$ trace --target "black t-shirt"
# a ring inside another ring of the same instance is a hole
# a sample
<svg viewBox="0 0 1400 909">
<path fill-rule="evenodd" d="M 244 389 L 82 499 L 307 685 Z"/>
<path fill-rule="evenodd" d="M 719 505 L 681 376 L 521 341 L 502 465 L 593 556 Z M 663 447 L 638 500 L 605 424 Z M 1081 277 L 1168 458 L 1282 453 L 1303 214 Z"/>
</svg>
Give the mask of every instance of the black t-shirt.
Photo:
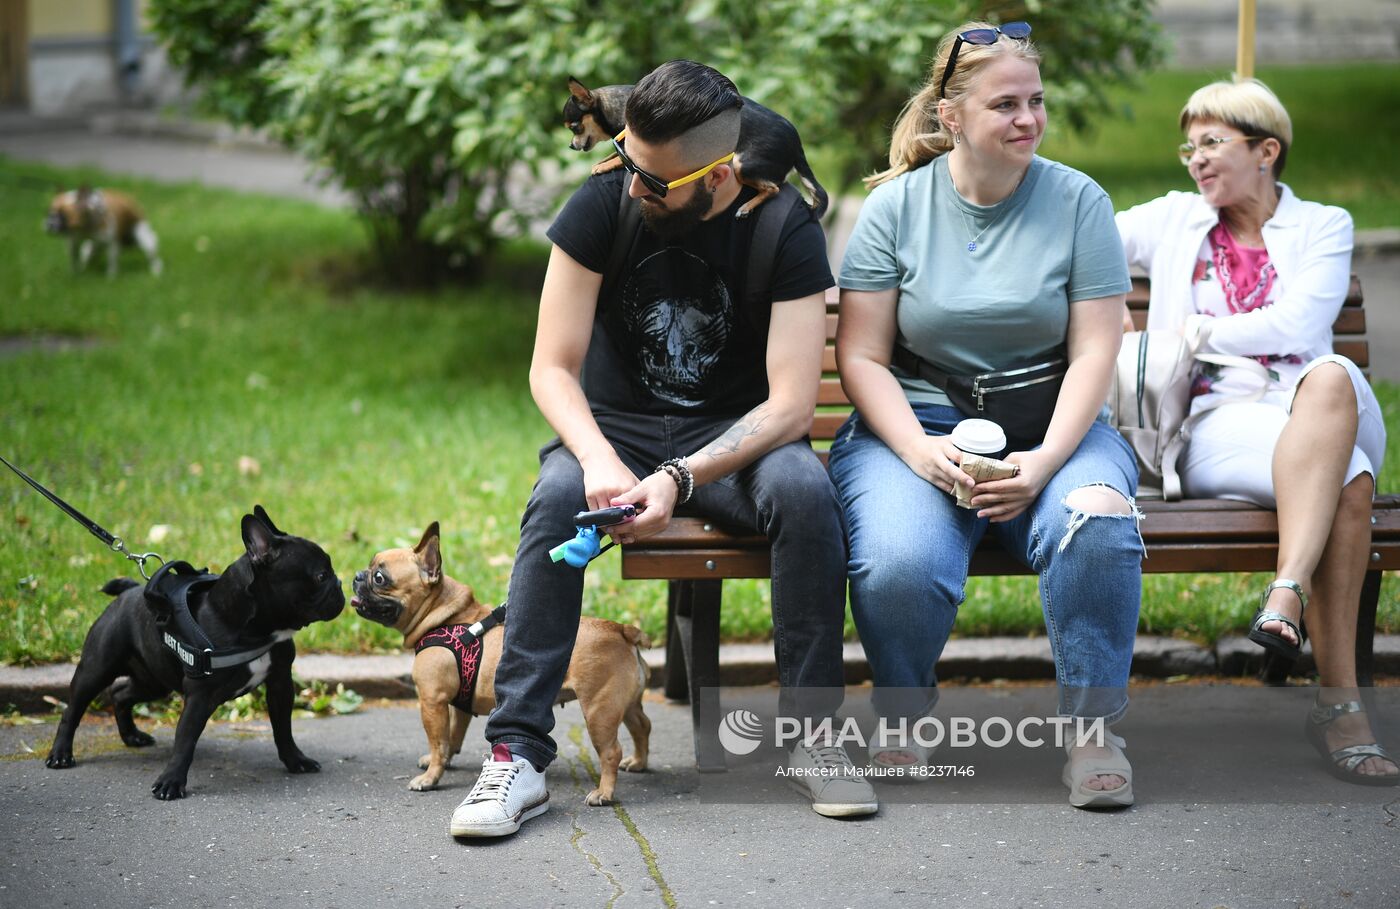
<svg viewBox="0 0 1400 909">
<path fill-rule="evenodd" d="M 739 222 L 733 213 L 756 192 L 745 186 L 729 209 L 701 222 L 686 238 L 667 244 L 642 224 L 618 286 L 602 288 L 582 378 L 584 392 L 594 410 L 657 414 L 743 415 L 769 396 L 765 358 L 771 302 L 797 299 L 823 291 L 833 284 L 822 229 L 805 204 L 794 205 L 781 231 L 774 263 L 771 294 L 752 295 L 745 286 L 751 242 L 759 211 Z M 567 203 L 548 231 L 549 239 L 586 268 L 601 274 L 606 269 L 618 220 L 618 208 L 627 173 L 621 169 L 588 179 Z"/>
</svg>

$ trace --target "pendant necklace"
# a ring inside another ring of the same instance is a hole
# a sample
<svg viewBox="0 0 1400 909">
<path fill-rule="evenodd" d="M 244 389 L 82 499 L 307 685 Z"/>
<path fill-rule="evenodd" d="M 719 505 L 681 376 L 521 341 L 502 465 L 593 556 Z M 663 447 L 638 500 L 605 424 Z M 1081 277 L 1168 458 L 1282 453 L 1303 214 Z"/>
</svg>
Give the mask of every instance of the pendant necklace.
<svg viewBox="0 0 1400 909">
<path fill-rule="evenodd" d="M 980 231 L 974 236 L 965 211 L 962 206 L 958 205 L 958 211 L 969 239 L 966 247 L 967 253 L 975 253 L 978 248 L 978 242 L 985 233 L 995 224 L 1010 206 L 1004 205 Z M 961 193 L 957 190 L 956 182 L 952 180 L 952 176 L 950 172 L 949 180 L 956 194 L 961 198 Z M 1019 189 L 1020 183 L 1019 181 L 1016 188 Z M 1011 194 L 1014 195 L 1015 189 Z M 1025 175 L 1023 173 L 1022 181 Z"/>
<path fill-rule="evenodd" d="M 959 206 L 959 213 L 965 227 L 967 233 L 970 238 L 966 248 L 969 253 L 975 252 L 978 248 L 978 242 L 988 229 L 995 224 L 1002 214 L 1000 211 L 973 237 L 972 230 L 964 211 Z"/>
</svg>

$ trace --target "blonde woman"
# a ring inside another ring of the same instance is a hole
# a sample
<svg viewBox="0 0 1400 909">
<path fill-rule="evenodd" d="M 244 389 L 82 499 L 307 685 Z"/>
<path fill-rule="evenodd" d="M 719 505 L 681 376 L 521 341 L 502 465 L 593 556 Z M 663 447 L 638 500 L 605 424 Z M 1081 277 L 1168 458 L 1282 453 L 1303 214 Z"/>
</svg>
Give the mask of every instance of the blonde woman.
<svg viewBox="0 0 1400 909">
<path fill-rule="evenodd" d="M 1120 313 L 1129 284 L 1107 194 L 1085 175 L 1035 155 L 1046 126 L 1045 100 L 1030 25 L 969 22 L 940 42 L 927 83 L 908 103 L 893 132 L 889 170 L 877 175 L 843 259 L 837 355 L 844 388 L 857 409 L 832 446 L 830 466 L 848 517 L 851 548 L 848 570 L 854 616 L 873 672 L 877 710 L 906 719 L 930 710 L 936 695 L 935 666 L 964 595 L 969 555 L 988 531 L 1038 575 L 1065 715 L 1115 722 L 1127 710 L 1127 684 L 1141 592 L 1141 544 L 1133 502 L 1138 476 L 1133 453 L 1112 427 L 1098 420 L 1121 341 Z M 1063 378 L 1020 410 L 1027 418 L 1004 458 L 1020 467 L 1014 478 L 977 482 L 959 469 L 961 454 L 948 437 L 955 424 L 971 414 L 957 409 L 942 381 L 1058 362 Z M 1062 778 L 1076 807 L 1121 807 L 1133 803 L 1132 774 L 1121 739 L 1110 732 L 1103 745 L 1072 746 Z M 897 766 L 927 759 L 918 744 L 884 742 L 870 748 L 874 763 Z M 966 485 L 974 509 L 956 506 L 953 485 Z"/>
<path fill-rule="evenodd" d="M 1264 589 L 1249 637 L 1271 651 L 1295 658 L 1301 651 L 1305 613 L 1322 686 L 1305 728 L 1331 774 L 1349 782 L 1371 785 L 1400 784 L 1400 770 L 1372 734 L 1357 688 L 1354 647 L 1358 604 L 1369 552 L 1371 503 L 1387 440 L 1378 400 L 1354 362 L 1333 353 L 1331 329 L 1349 288 L 1353 231 L 1351 217 L 1341 209 L 1298 199 L 1280 179 L 1292 140 L 1291 120 L 1281 102 L 1263 83 L 1253 80 L 1213 83 L 1192 94 L 1179 118 L 1186 140 L 1179 153 L 1199 192 L 1174 192 L 1117 215 L 1128 261 L 1149 270 L 1152 280 L 1148 327 L 1176 330 L 1198 339 L 1202 350 L 1257 358 L 1277 376 L 1260 402 L 1232 404 L 1205 414 L 1194 427 L 1180 466 L 1184 489 L 1190 496 L 1231 498 L 1277 509 L 1280 541 L 1276 578 Z M 1221 397 L 1257 390 L 1258 379 L 1227 369 L 1202 374 L 1193 385 L 1193 412 L 1207 409 Z"/>
</svg>

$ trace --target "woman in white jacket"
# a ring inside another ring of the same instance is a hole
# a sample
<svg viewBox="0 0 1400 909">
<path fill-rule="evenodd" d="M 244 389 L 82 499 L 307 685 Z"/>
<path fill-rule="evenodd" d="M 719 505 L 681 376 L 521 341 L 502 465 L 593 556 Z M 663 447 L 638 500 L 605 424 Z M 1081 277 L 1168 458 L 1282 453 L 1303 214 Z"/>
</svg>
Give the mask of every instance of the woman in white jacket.
<svg viewBox="0 0 1400 909">
<path fill-rule="evenodd" d="M 1128 262 L 1147 269 L 1152 280 L 1148 328 L 1176 330 L 1197 342 L 1200 350 L 1256 358 L 1277 376 L 1261 400 L 1213 409 L 1195 424 L 1179 469 L 1187 495 L 1244 500 L 1278 510 L 1280 542 L 1276 579 L 1265 588 L 1249 637 L 1271 651 L 1295 658 L 1304 639 L 1300 623 L 1305 607 L 1322 688 L 1305 728 L 1334 777 L 1374 786 L 1400 784 L 1400 768 L 1376 741 L 1358 696 L 1354 651 L 1356 617 L 1369 551 L 1371 503 L 1386 444 L 1380 407 L 1357 365 L 1332 352 L 1331 328 L 1348 292 L 1354 227 L 1346 210 L 1298 199 L 1279 181 L 1293 135 L 1289 116 L 1275 95 L 1257 79 L 1214 83 L 1194 92 L 1181 114 L 1181 156 L 1199 193 L 1174 192 L 1116 215 Z M 1223 397 L 1256 391 L 1258 379 L 1242 370 L 1208 366 L 1193 384 L 1193 414 L 1208 409 Z"/>
</svg>

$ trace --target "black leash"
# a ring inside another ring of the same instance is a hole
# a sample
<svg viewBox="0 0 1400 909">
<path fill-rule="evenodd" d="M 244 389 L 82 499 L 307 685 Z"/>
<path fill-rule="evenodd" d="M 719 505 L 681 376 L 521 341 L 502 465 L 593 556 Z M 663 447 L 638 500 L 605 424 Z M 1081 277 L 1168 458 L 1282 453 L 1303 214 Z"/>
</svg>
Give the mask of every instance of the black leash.
<svg viewBox="0 0 1400 909">
<path fill-rule="evenodd" d="M 216 649 L 189 609 L 188 600 L 191 589 L 207 587 L 218 581 L 220 577 L 181 561 L 168 563 L 155 552 L 132 553 L 121 540 L 57 496 L 0 455 L 1 461 L 42 495 L 84 527 L 114 552 L 119 552 L 135 563 L 147 582 L 145 596 L 148 606 L 152 608 L 164 643 L 178 658 L 186 675 L 192 678 L 210 677 L 218 670 L 248 664 L 266 653 L 280 641 L 276 636 L 258 639 L 232 648 Z M 154 575 L 147 573 L 146 564 L 150 559 L 160 563 Z"/>
<path fill-rule="evenodd" d="M 84 527 L 112 551 L 121 553 L 128 559 L 136 563 L 143 578 L 151 579 L 146 569 L 146 561 L 153 559 L 164 566 L 165 560 L 154 552 L 140 553 L 131 553 L 122 539 L 115 536 L 87 517 L 43 486 L 0 455 L 0 461 L 55 505 Z"/>
</svg>

